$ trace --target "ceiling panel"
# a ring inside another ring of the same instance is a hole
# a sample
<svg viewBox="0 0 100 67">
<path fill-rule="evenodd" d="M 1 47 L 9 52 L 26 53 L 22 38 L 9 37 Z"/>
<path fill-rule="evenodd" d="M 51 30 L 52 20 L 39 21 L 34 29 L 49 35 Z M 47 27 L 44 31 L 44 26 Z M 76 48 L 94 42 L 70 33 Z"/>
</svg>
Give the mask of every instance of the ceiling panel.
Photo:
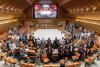
<svg viewBox="0 0 100 67">
<path fill-rule="evenodd" d="M 67 10 L 73 10 L 77 11 L 78 8 L 79 10 L 80 12 L 82 8 L 83 9 L 85 9 L 82 11 L 85 11 L 88 7 L 90 11 L 96 10 L 100 10 L 100 0 L 69 0 L 71 1 L 67 2 L 61 6 L 63 7 Z"/>
<path fill-rule="evenodd" d="M 13 18 L 14 17 L 18 17 L 23 14 L 23 10 L 25 10 L 31 6 L 32 5 L 32 1 L 34 0 L 0 0 L 0 20 Z"/>
</svg>

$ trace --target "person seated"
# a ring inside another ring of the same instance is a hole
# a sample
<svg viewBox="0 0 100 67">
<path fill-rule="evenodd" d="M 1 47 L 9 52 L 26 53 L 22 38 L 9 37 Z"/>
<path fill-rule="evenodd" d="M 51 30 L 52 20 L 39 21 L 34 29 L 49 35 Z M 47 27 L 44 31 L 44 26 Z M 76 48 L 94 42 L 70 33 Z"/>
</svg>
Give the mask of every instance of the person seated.
<svg viewBox="0 0 100 67">
<path fill-rule="evenodd" d="M 68 57 L 69 59 L 70 55 L 69 57 L 70 52 L 69 54 L 69 49 L 67 48 L 65 48 L 63 54 L 62 52 L 62 56 L 63 58 Z"/>
<path fill-rule="evenodd" d="M 27 52 L 26 52 L 24 47 L 19 47 L 20 55 L 21 60 L 27 61 L 27 59 L 26 59 L 28 55 Z"/>
<path fill-rule="evenodd" d="M 33 44 L 36 45 L 36 38 L 35 37 L 31 35 L 30 38 L 29 42 L 30 41 L 32 41 Z"/>
<path fill-rule="evenodd" d="M 46 52 L 49 58 L 51 57 L 52 49 L 53 48 L 49 45 Z"/>
<path fill-rule="evenodd" d="M 33 45 L 32 41 L 29 41 L 28 47 L 29 49 L 33 49 Z"/>
<path fill-rule="evenodd" d="M 62 59 L 63 56 L 62 55 L 64 52 L 64 48 L 65 50 L 64 45 L 60 45 L 59 49 L 58 47 L 59 55 L 59 59 Z"/>
<path fill-rule="evenodd" d="M 23 41 L 19 41 L 19 43 L 18 47 L 24 47 Z"/>
<path fill-rule="evenodd" d="M 72 56 L 73 61 L 79 61 L 80 54 L 77 52 Z"/>
<path fill-rule="evenodd" d="M 60 67 L 65 67 L 65 59 L 62 59 L 58 62 L 60 63 Z"/>
<path fill-rule="evenodd" d="M 14 51 L 14 57 L 18 59 L 19 63 L 21 60 L 20 50 L 18 46 Z"/>
<path fill-rule="evenodd" d="M 11 50 L 10 44 L 11 40 L 9 39 L 7 39 L 6 42 L 6 47 L 8 51 Z"/>
</svg>

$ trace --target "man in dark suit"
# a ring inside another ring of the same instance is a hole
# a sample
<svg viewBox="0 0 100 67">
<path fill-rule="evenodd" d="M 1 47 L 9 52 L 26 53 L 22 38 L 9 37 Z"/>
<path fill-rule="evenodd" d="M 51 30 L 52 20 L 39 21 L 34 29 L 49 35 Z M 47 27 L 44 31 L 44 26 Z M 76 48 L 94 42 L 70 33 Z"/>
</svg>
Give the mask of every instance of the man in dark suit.
<svg viewBox="0 0 100 67">
<path fill-rule="evenodd" d="M 54 44 L 53 46 L 56 50 L 59 46 L 59 39 L 58 41 L 57 36 L 54 41 Z"/>
<path fill-rule="evenodd" d="M 52 39 L 48 38 L 46 47 L 50 46 L 51 44 L 51 40 Z"/>
</svg>

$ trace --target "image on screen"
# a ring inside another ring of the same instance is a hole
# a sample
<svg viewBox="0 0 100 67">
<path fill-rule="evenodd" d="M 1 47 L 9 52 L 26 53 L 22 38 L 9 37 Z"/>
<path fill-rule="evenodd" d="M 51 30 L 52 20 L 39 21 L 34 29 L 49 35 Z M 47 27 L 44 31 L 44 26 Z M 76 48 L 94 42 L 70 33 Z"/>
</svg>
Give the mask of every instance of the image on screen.
<svg viewBox="0 0 100 67">
<path fill-rule="evenodd" d="M 57 16 L 57 5 L 43 5 L 37 4 L 34 6 L 35 12 L 35 18 L 56 18 Z"/>
</svg>

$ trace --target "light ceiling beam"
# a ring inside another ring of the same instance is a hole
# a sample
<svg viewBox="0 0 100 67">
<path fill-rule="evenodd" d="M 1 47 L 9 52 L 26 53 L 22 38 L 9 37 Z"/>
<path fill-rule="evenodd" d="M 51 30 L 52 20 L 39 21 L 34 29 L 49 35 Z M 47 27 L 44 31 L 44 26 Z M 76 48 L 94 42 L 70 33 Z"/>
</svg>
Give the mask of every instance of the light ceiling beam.
<svg viewBox="0 0 100 67">
<path fill-rule="evenodd" d="M 27 0 L 27 1 L 30 5 L 34 4 L 32 2 L 35 0 Z"/>
<path fill-rule="evenodd" d="M 65 0 L 63 1 L 59 4 L 60 6 L 64 4 L 69 2 L 70 1 L 72 0 Z"/>
</svg>

